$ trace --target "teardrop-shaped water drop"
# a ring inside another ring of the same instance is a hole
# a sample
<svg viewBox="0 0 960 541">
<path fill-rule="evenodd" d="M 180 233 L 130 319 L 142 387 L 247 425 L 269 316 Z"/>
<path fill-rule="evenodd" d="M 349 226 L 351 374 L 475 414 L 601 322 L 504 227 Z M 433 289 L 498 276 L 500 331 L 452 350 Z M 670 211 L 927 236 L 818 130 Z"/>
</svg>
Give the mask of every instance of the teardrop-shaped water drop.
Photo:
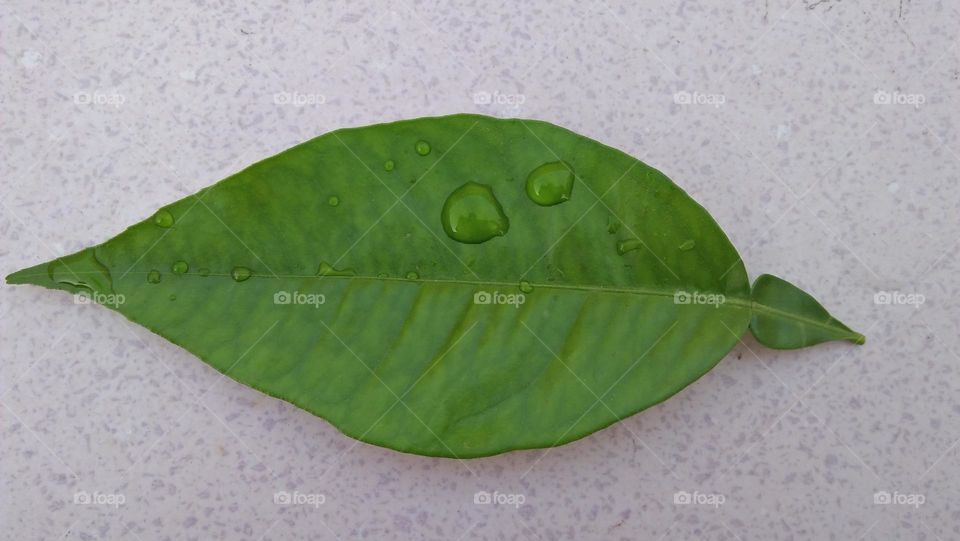
<svg viewBox="0 0 960 541">
<path fill-rule="evenodd" d="M 617 246 L 617 250 L 618 254 L 623 255 L 627 253 L 638 249 L 642 247 L 643 245 L 641 241 L 637 239 L 629 239 L 618 242 Z"/>
<path fill-rule="evenodd" d="M 252 276 L 252 272 L 249 268 L 241 266 L 237 266 L 232 269 L 231 274 L 232 279 L 237 282 L 242 282 L 248 279 Z"/>
<path fill-rule="evenodd" d="M 691 239 L 688 239 L 679 246 L 680 251 L 688 251 L 694 249 L 695 245 L 696 245 L 695 240 Z"/>
<path fill-rule="evenodd" d="M 419 140 L 415 145 L 415 149 L 418 154 L 422 156 L 428 155 L 431 151 L 431 145 L 427 142 L 423 140 Z"/>
<path fill-rule="evenodd" d="M 441 221 L 445 232 L 453 240 L 468 244 L 478 244 L 505 234 L 509 228 L 509 220 L 490 186 L 470 181 L 455 189 L 447 198 L 441 211 Z"/>
<path fill-rule="evenodd" d="M 395 168 L 395 164 L 394 160 L 388 160 L 384 162 L 384 170 L 387 171 L 393 171 Z"/>
<path fill-rule="evenodd" d="M 317 274 L 319 276 L 351 276 L 355 275 L 355 271 L 352 269 L 343 269 L 339 270 L 335 268 L 327 262 L 321 262 L 318 269 Z"/>
<path fill-rule="evenodd" d="M 156 225 L 160 227 L 167 228 L 171 227 L 174 223 L 174 218 L 172 214 L 168 210 L 162 209 L 157 211 L 153 217 L 153 221 Z"/>
<path fill-rule="evenodd" d="M 161 281 L 161 273 L 156 270 L 151 270 L 147 275 L 146 279 L 148 283 L 156 284 Z"/>
<path fill-rule="evenodd" d="M 179 260 L 174 263 L 171 268 L 172 272 L 178 274 L 182 274 L 186 273 L 189 267 L 187 262 L 183 261 L 184 260 Z"/>
<path fill-rule="evenodd" d="M 544 164 L 536 168 L 528 175 L 526 183 L 526 193 L 531 200 L 541 206 L 551 206 L 570 200 L 575 178 L 572 168 L 564 162 L 558 161 Z"/>
<path fill-rule="evenodd" d="M 534 288 L 529 281 L 525 280 L 521 280 L 519 283 L 519 288 L 521 292 L 527 294 L 532 292 Z"/>
</svg>

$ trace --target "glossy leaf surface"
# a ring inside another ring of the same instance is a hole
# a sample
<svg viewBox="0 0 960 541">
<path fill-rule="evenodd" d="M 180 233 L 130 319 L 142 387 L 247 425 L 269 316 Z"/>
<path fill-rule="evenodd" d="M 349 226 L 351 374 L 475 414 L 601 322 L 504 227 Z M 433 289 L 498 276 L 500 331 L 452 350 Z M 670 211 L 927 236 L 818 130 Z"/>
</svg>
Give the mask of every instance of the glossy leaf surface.
<svg viewBox="0 0 960 541">
<path fill-rule="evenodd" d="M 810 307 L 771 300 L 762 288 L 752 299 L 747 274 L 734 247 L 707 212 L 660 172 L 619 151 L 546 122 L 455 114 L 335 131 L 296 146 L 166 207 L 103 244 L 11 275 L 7 280 L 98 296 L 122 294 L 123 302 L 109 307 L 190 351 L 229 377 L 321 416 L 353 438 L 407 452 L 465 458 L 561 444 L 583 436 L 668 398 L 712 368 L 737 342 L 750 323 L 756 303 L 768 302 L 786 313 L 785 319 L 754 316 L 755 328 L 776 347 L 794 340 L 783 328 L 795 307 L 807 316 Z"/>
</svg>

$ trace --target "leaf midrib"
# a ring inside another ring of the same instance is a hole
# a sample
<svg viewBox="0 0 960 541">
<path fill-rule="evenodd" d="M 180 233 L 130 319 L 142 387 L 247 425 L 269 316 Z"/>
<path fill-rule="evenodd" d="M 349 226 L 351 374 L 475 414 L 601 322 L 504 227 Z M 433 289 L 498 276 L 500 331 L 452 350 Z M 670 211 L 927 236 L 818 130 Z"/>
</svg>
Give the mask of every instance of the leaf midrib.
<svg viewBox="0 0 960 541">
<path fill-rule="evenodd" d="M 250 279 L 260 278 L 339 279 L 366 280 L 382 282 L 456 284 L 478 287 L 483 286 L 495 286 L 519 290 L 517 283 L 509 282 L 466 280 L 384 277 L 361 275 L 338 276 L 330 275 L 275 275 L 253 274 Z M 830 331 L 845 333 L 852 337 L 859 337 L 858 333 L 824 322 L 808 318 L 801 315 L 783 311 L 770 306 L 758 303 L 752 299 L 733 296 L 711 291 L 696 290 L 691 292 L 706 294 L 722 294 L 726 298 L 724 303 L 749 309 L 753 313 L 760 313 L 798 322 Z M 534 289 L 551 289 L 663 297 L 672 297 L 679 291 L 686 291 L 678 288 L 671 290 L 652 288 L 632 288 L 540 283 L 530 283 Z M 204 278 L 215 277 L 233 278 L 228 274 L 220 273 L 211 273 L 204 276 L 189 272 L 178 275 Z M 127 274 L 132 275 L 148 274 L 146 271 L 138 272 L 134 271 Z"/>
</svg>

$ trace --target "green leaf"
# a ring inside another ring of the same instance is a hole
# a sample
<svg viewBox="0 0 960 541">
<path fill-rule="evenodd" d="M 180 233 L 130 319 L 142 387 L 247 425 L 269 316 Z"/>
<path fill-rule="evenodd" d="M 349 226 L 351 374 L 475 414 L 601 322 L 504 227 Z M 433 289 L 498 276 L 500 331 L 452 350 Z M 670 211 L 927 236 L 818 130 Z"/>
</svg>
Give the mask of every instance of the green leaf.
<svg viewBox="0 0 960 541">
<path fill-rule="evenodd" d="M 287 150 L 166 207 L 103 244 L 10 275 L 7 281 L 87 293 L 138 323 L 186 349 L 234 379 L 321 416 L 355 439 L 407 452 L 460 458 L 483 456 L 515 449 L 555 446 L 577 439 L 670 397 L 715 366 L 747 330 L 755 303 L 740 256 L 708 213 L 662 173 L 617 150 L 545 122 L 455 114 L 335 131 Z M 769 320 L 772 329 L 796 324 L 789 318 Z"/>
<path fill-rule="evenodd" d="M 750 328 L 754 336 L 761 344 L 774 349 L 795 349 L 835 340 L 847 340 L 857 344 L 865 344 L 865 338 L 862 334 L 855 332 L 830 315 L 824 307 L 811 296 L 792 284 L 775 276 L 764 274 L 757 278 L 752 289 L 753 311 Z"/>
</svg>

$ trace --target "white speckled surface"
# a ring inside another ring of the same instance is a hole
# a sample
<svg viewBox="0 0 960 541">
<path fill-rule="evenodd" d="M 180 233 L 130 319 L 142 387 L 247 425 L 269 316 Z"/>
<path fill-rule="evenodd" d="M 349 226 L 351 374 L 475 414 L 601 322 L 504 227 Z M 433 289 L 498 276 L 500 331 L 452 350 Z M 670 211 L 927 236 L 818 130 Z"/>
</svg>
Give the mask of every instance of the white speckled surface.
<svg viewBox="0 0 960 541">
<path fill-rule="evenodd" d="M 37 288 L 0 286 L 0 537 L 10 539 L 782 539 L 955 539 L 960 537 L 960 370 L 958 264 L 960 193 L 960 9 L 944 1 L 740 0 L 555 3 L 327 2 L 64 4 L 15 0 L 0 7 L 0 251 L 3 274 L 108 238 L 124 226 L 261 158 L 333 128 L 462 111 L 547 119 L 622 149 L 663 170 L 709 209 L 739 249 L 752 276 L 769 271 L 797 282 L 870 339 L 864 348 L 835 343 L 795 352 L 771 352 L 748 338 L 713 371 L 669 401 L 580 441 L 551 451 L 527 451 L 463 463 L 405 455 L 352 441 L 318 418 L 226 379 L 189 354 L 102 307 L 73 305 L 71 296 Z M 473 504 L 476 491 L 523 495 L 521 506 Z M 923 294 L 920 306 L 876 304 L 879 291 Z M 295 494 L 321 505 L 277 505 L 278 490 Z M 674 503 L 680 490 L 704 504 Z M 294 94 L 308 105 L 277 103 Z M 100 504 L 76 504 L 86 493 Z M 894 504 L 875 504 L 888 491 Z M 485 91 L 492 104 L 473 103 Z"/>
</svg>

